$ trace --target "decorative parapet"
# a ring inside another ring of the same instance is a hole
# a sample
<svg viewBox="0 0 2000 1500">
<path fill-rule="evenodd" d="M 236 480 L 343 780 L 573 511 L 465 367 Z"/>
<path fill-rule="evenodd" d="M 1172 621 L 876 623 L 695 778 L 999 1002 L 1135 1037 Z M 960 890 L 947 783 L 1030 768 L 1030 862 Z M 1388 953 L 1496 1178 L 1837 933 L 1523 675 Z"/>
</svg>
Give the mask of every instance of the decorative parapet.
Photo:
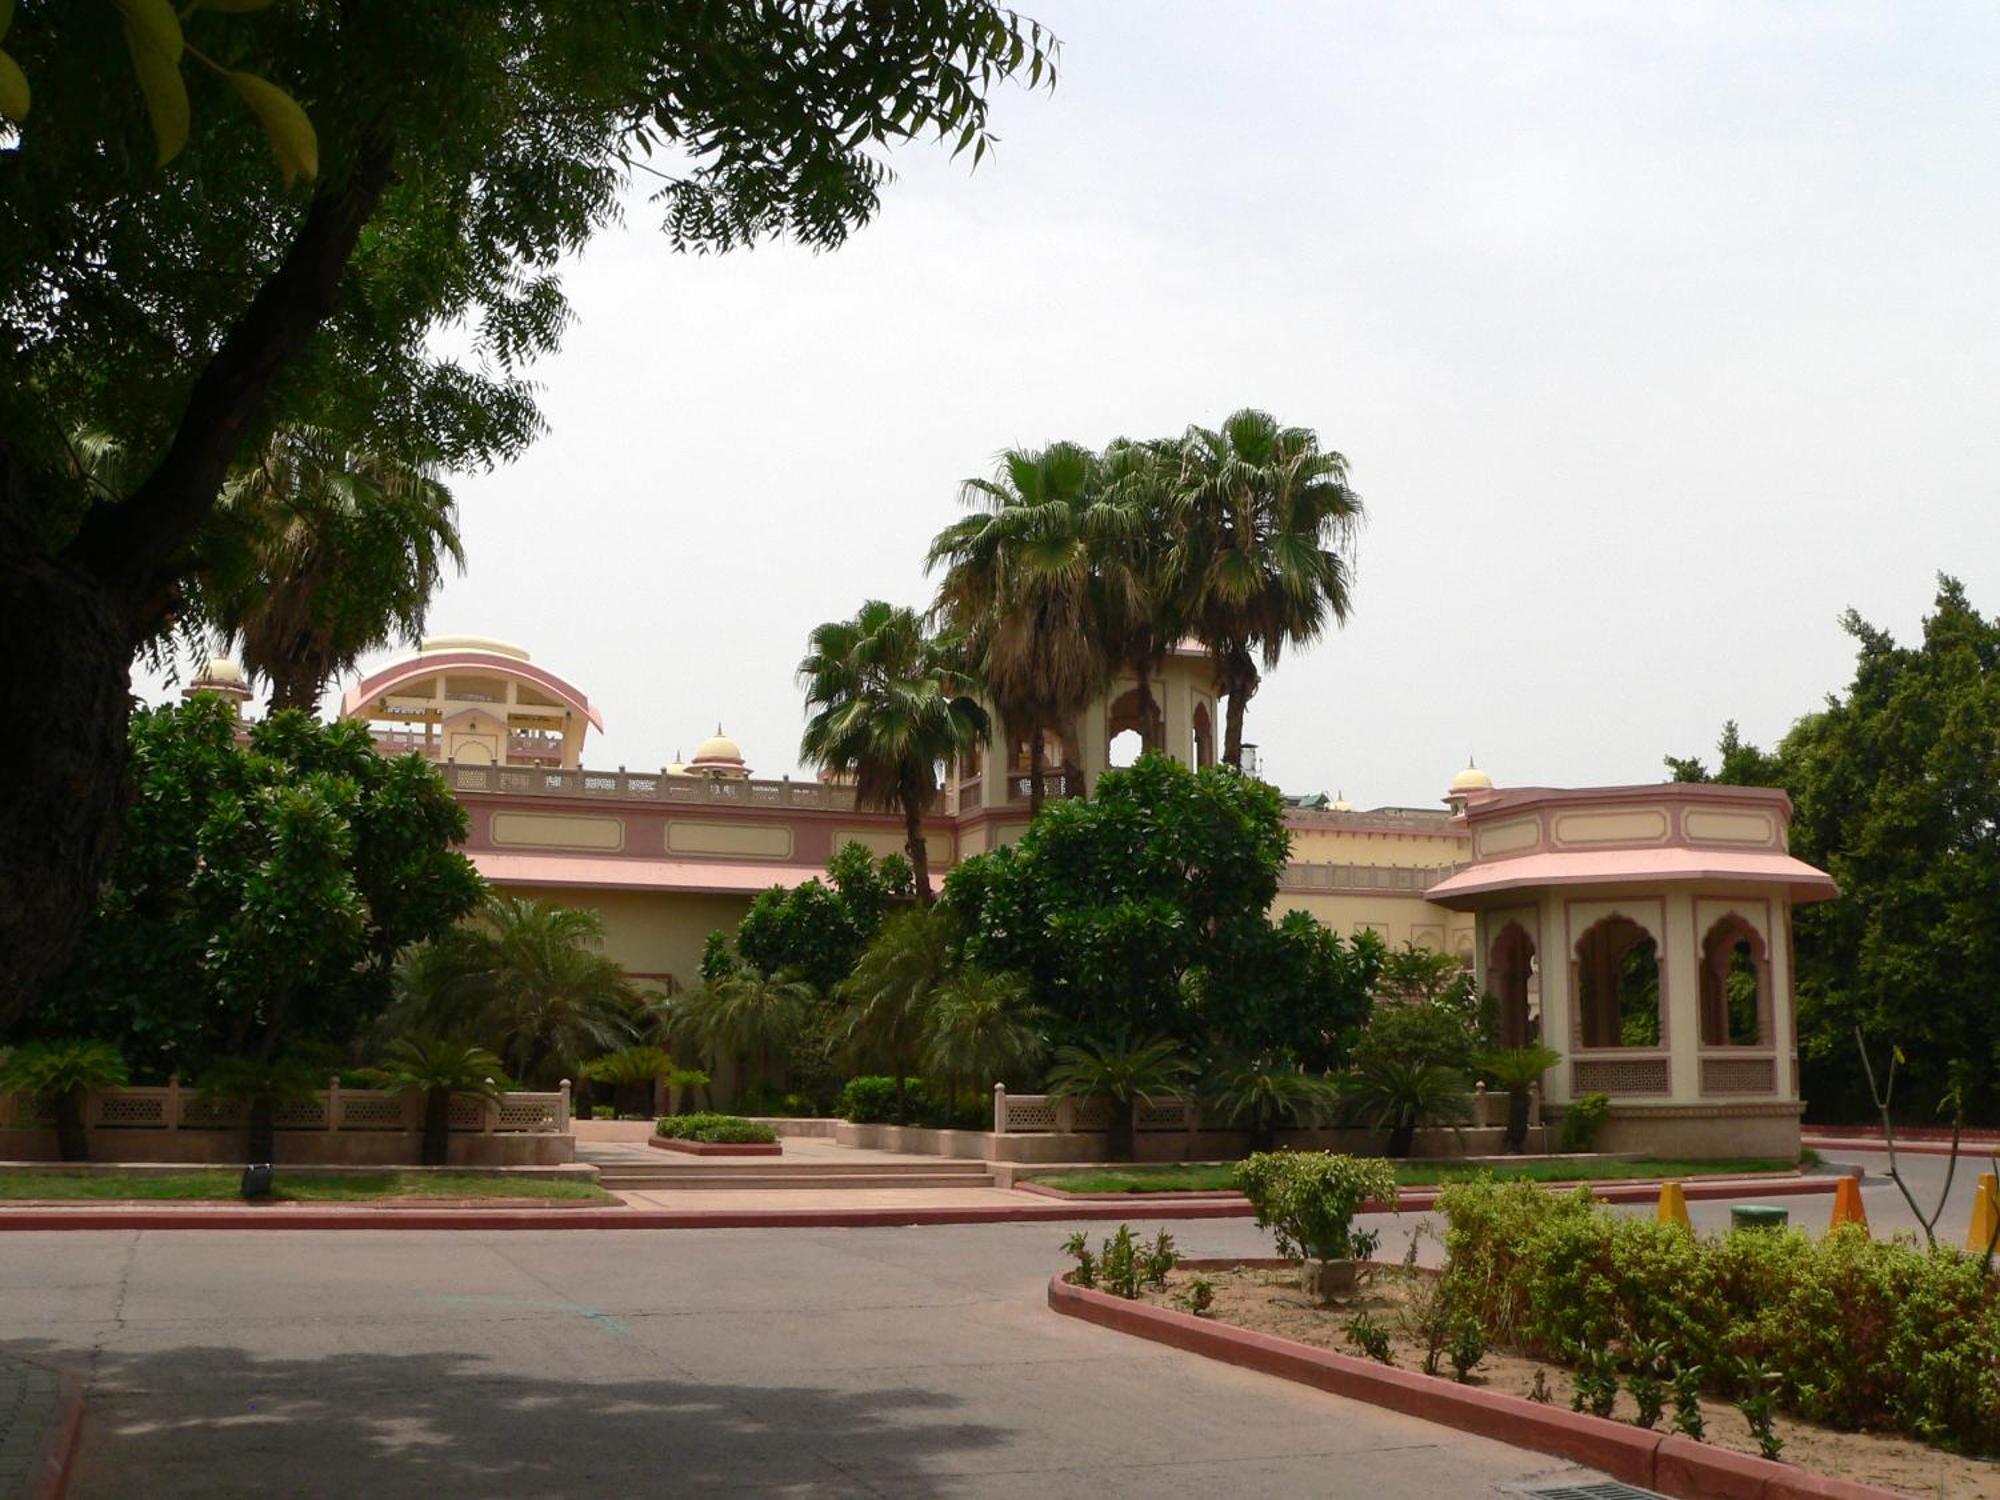
<svg viewBox="0 0 2000 1500">
<path fill-rule="evenodd" d="M 1397 892 L 1420 896 L 1427 888 L 1451 875 L 1463 866 L 1451 865 L 1420 867 L 1302 862 L 1287 863 L 1279 886 L 1283 891 L 1372 892 Z"/>
<path fill-rule="evenodd" d="M 729 780 L 667 775 L 662 772 L 599 771 L 548 767 L 469 765 L 448 762 L 439 767 L 449 786 L 456 792 L 538 795 L 560 798 L 718 807 L 742 807 L 852 811 L 856 806 L 854 790 L 815 782 L 783 780 Z"/>
<path fill-rule="evenodd" d="M 84 1123 L 89 1130 L 231 1130 L 248 1128 L 248 1105 L 205 1098 L 198 1090 L 170 1081 L 168 1085 L 90 1091 L 85 1098 Z M 279 1131 L 413 1132 L 422 1130 L 424 1101 L 420 1094 L 343 1088 L 337 1085 L 276 1107 L 273 1126 Z M 451 1100 L 449 1129 L 455 1133 L 502 1134 L 566 1134 L 569 1123 L 568 1085 L 555 1092 L 511 1091 L 492 1101 L 461 1094 Z M 0 1092 L 0 1128 L 54 1128 L 54 1102 L 46 1096 Z"/>
</svg>

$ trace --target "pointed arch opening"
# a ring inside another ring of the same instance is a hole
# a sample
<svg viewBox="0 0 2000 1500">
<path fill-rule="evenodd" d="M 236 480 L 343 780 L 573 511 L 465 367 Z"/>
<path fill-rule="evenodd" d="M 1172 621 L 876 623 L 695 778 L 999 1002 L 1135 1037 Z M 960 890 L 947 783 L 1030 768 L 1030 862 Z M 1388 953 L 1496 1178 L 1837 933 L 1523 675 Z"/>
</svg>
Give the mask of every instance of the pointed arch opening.
<svg viewBox="0 0 2000 1500">
<path fill-rule="evenodd" d="M 1742 916 L 1732 912 L 1716 921 L 1703 939 L 1700 978 L 1700 1040 L 1703 1047 L 1765 1046 L 1771 1034 L 1768 948 L 1759 932 Z"/>
<path fill-rule="evenodd" d="M 1501 1046 L 1509 1048 L 1524 1047 L 1536 1038 L 1537 1018 L 1531 1013 L 1530 990 L 1536 971 L 1536 944 L 1519 922 L 1509 920 L 1494 941 L 1488 955 L 1487 987 L 1498 1003 L 1498 1039 Z"/>
<path fill-rule="evenodd" d="M 1637 921 L 1615 913 L 1594 923 L 1578 941 L 1575 952 L 1579 1044 L 1586 1048 L 1660 1048 L 1665 1034 L 1658 941 Z"/>
</svg>

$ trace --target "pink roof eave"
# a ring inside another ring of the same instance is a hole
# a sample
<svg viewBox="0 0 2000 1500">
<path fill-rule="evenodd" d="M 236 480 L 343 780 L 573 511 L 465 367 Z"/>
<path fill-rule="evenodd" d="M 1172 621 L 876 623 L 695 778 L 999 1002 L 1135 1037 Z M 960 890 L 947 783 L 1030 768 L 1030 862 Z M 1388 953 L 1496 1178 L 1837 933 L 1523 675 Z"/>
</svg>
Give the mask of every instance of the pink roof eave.
<svg viewBox="0 0 2000 1500">
<path fill-rule="evenodd" d="M 1804 903 L 1837 897 L 1838 886 L 1828 874 L 1787 854 L 1772 851 L 1670 846 L 1654 848 L 1539 853 L 1475 864 L 1427 888 L 1425 899 L 1454 909 L 1473 909 L 1487 896 L 1541 887 L 1711 883 L 1754 884 L 1785 887 L 1794 902 Z"/>
<path fill-rule="evenodd" d="M 603 855 L 561 854 L 527 854 L 474 850 L 467 853 L 481 876 L 495 885 L 648 890 L 670 892 L 755 895 L 773 886 L 794 887 L 825 873 L 823 867 L 785 864 L 762 864 L 694 859 L 660 860 Z"/>
</svg>

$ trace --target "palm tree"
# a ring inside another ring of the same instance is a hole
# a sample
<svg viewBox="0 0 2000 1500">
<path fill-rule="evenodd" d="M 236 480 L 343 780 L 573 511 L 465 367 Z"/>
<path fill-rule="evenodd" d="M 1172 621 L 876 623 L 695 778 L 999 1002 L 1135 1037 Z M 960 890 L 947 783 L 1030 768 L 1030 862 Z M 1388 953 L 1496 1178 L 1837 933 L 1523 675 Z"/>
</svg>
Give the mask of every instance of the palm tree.
<svg viewBox="0 0 2000 1500">
<path fill-rule="evenodd" d="M 933 539 L 926 570 L 944 567 L 935 611 L 965 644 L 1012 740 L 1025 736 L 1029 744 L 1030 814 L 1039 813 L 1043 798 L 1045 732 L 1054 730 L 1073 752 L 1078 716 L 1094 702 L 1112 673 L 1104 626 L 1129 580 L 1122 569 L 1103 566 L 1112 541 L 1138 524 L 1137 508 L 1104 497 L 1098 457 L 1080 445 L 1058 442 L 1038 451 L 1012 449 L 1003 454 L 993 479 L 968 479 L 960 498 L 978 510 Z M 1083 789 L 1072 764 L 1066 793 L 1080 796 Z"/>
<path fill-rule="evenodd" d="M 731 1058 L 737 1065 L 737 1086 L 740 1091 L 753 1071 L 758 1078 L 768 1077 L 776 1063 L 786 1056 L 806 1026 L 816 996 L 811 984 L 788 973 L 768 974 L 752 965 L 742 964 L 670 1002 L 667 1025 L 668 1033 L 702 1051 L 709 1059 Z"/>
<path fill-rule="evenodd" d="M 929 1023 L 933 998 L 951 969 L 951 918 L 943 909 L 919 907 L 898 912 L 887 918 L 849 976 L 836 987 L 835 997 L 846 1006 L 843 1029 L 847 1049 L 854 1058 L 884 1058 L 895 1080 L 897 1124 L 908 1124 L 907 1079 L 914 1070 Z"/>
<path fill-rule="evenodd" d="M 504 1093 L 504 1074 L 500 1058 L 488 1049 L 461 1040 L 423 1037 L 404 1037 L 393 1042 L 385 1049 L 383 1066 L 366 1071 L 378 1085 L 393 1092 L 422 1094 L 425 1102 L 420 1162 L 427 1166 L 444 1166 L 448 1160 L 450 1106 L 453 1096 L 468 1096 L 484 1100 L 497 1100 Z"/>
<path fill-rule="evenodd" d="M 1509 1104 L 1503 1143 L 1506 1151 L 1518 1154 L 1524 1147 L 1528 1129 L 1531 1088 L 1546 1071 L 1561 1060 L 1561 1054 L 1545 1045 L 1530 1045 L 1516 1048 L 1497 1048 L 1481 1053 L 1475 1060 L 1476 1067 L 1507 1092 Z"/>
<path fill-rule="evenodd" d="M 1259 658 L 1265 671 L 1276 667 L 1285 646 L 1308 644 L 1347 619 L 1351 609 L 1353 537 L 1363 517 L 1363 503 L 1347 485 L 1347 461 L 1338 453 L 1322 449 L 1310 429 L 1281 426 L 1265 412 L 1247 409 L 1235 413 L 1216 430 L 1192 427 L 1181 441 L 1175 569 L 1187 579 L 1190 623 L 1215 660 L 1217 687 L 1228 696 L 1224 760 L 1241 768 L 1244 709 L 1260 682 Z"/>
<path fill-rule="evenodd" d="M 1137 1105 L 1151 1104 L 1156 1097 L 1179 1097 L 1194 1069 L 1175 1041 L 1162 1035 L 1134 1044 L 1121 1033 L 1111 1039 L 1058 1047 L 1048 1081 L 1048 1093 L 1054 1097 L 1103 1098 L 1112 1106 L 1106 1153 L 1113 1162 L 1131 1160 L 1135 1149 Z"/>
<path fill-rule="evenodd" d="M 1186 634 L 1188 597 L 1185 552 L 1173 544 L 1180 513 L 1175 500 L 1179 449 L 1173 442 L 1138 442 L 1121 438 L 1109 445 L 1100 459 L 1103 500 L 1123 508 L 1130 522 L 1107 535 L 1100 553 L 1099 570 L 1116 580 L 1116 586 L 1105 591 L 1103 629 L 1105 647 L 1112 658 L 1130 668 L 1136 680 L 1142 751 L 1165 750 L 1164 717 L 1151 686 L 1172 647 Z"/>
<path fill-rule="evenodd" d="M 561 1071 L 574 1075 L 584 1060 L 632 1040 L 639 996 L 622 966 L 596 950 L 603 937 L 603 918 L 595 911 L 564 907 L 490 891 L 474 921 L 408 953 L 397 974 L 408 1023 L 431 1033 L 472 1036 L 499 1054 L 515 1078 L 547 1084 Z"/>
<path fill-rule="evenodd" d="M 812 632 L 809 652 L 798 668 L 810 716 L 800 749 L 804 761 L 853 777 L 858 801 L 866 806 L 901 809 L 917 898 L 926 906 L 933 900 L 922 818 L 937 794 L 937 764 L 949 764 L 988 735 L 988 715 L 971 694 L 976 685 L 955 642 L 928 637 L 915 611 L 869 600 L 851 621 L 828 622 Z"/>
<path fill-rule="evenodd" d="M 956 1083 L 962 1079 L 998 1081 L 1004 1074 L 1032 1065 L 1046 1048 L 1042 1028 L 1047 1014 L 1032 1003 L 1029 983 L 1024 975 L 966 966 L 951 974 L 938 988 L 929 1012 L 924 1048 L 924 1063 L 933 1074 L 947 1081 L 948 1108 L 956 1108 Z"/>
<path fill-rule="evenodd" d="M 314 709 L 328 679 L 351 668 L 368 651 L 422 634 L 428 605 L 449 564 L 464 569 L 454 496 L 427 466 L 350 442 L 329 428 L 301 424 L 281 428 L 230 474 L 219 497 L 212 565 L 202 579 L 202 604 L 227 647 L 240 641 L 246 671 L 271 683 L 273 708 Z"/>
<path fill-rule="evenodd" d="M 1454 1130 L 1470 1118 L 1469 1086 L 1463 1074 L 1450 1067 L 1417 1059 L 1383 1056 L 1364 1060 L 1342 1083 L 1344 1106 L 1351 1119 L 1372 1129 L 1388 1129 L 1387 1155 L 1399 1158 L 1409 1155 L 1417 1128 L 1435 1123 L 1450 1124 Z"/>
<path fill-rule="evenodd" d="M 1252 1152 L 1272 1150 L 1279 1122 L 1288 1120 L 1296 1126 L 1317 1125 L 1338 1106 L 1338 1088 L 1326 1079 L 1306 1073 L 1289 1054 L 1277 1053 L 1227 1064 L 1212 1079 L 1209 1092 L 1217 1120 L 1232 1126 L 1247 1122 Z"/>
<path fill-rule="evenodd" d="M 98 1040 L 67 1039 L 27 1043 L 13 1049 L 0 1064 L 0 1088 L 53 1100 L 60 1159 L 66 1162 L 88 1160 L 88 1147 L 83 1106 L 87 1091 L 122 1086 L 128 1078 L 125 1062 L 113 1044 Z"/>
</svg>

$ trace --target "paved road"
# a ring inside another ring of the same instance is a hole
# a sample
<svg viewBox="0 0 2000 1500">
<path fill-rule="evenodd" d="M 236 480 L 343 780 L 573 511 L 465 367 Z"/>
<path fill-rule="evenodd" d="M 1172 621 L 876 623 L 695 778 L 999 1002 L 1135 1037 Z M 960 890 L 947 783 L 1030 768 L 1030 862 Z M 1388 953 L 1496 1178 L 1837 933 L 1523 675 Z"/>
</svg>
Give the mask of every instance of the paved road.
<svg viewBox="0 0 2000 1500">
<path fill-rule="evenodd" d="M 1533 1476 L 1590 1477 L 1553 1460 L 1115 1335 L 1046 1312 L 1041 1294 L 1064 1230 L 1047 1224 L 888 1230 L 508 1233 L 86 1233 L 0 1235 L 0 1348 L 88 1370 L 92 1384 L 73 1497 L 731 1495 L 1108 1497 L 1365 1495 L 1374 1500 L 1486 1496 Z M 1223 1255 L 1261 1248 L 1250 1225 L 1225 1220 L 1183 1226 L 1191 1251 Z"/>
</svg>

